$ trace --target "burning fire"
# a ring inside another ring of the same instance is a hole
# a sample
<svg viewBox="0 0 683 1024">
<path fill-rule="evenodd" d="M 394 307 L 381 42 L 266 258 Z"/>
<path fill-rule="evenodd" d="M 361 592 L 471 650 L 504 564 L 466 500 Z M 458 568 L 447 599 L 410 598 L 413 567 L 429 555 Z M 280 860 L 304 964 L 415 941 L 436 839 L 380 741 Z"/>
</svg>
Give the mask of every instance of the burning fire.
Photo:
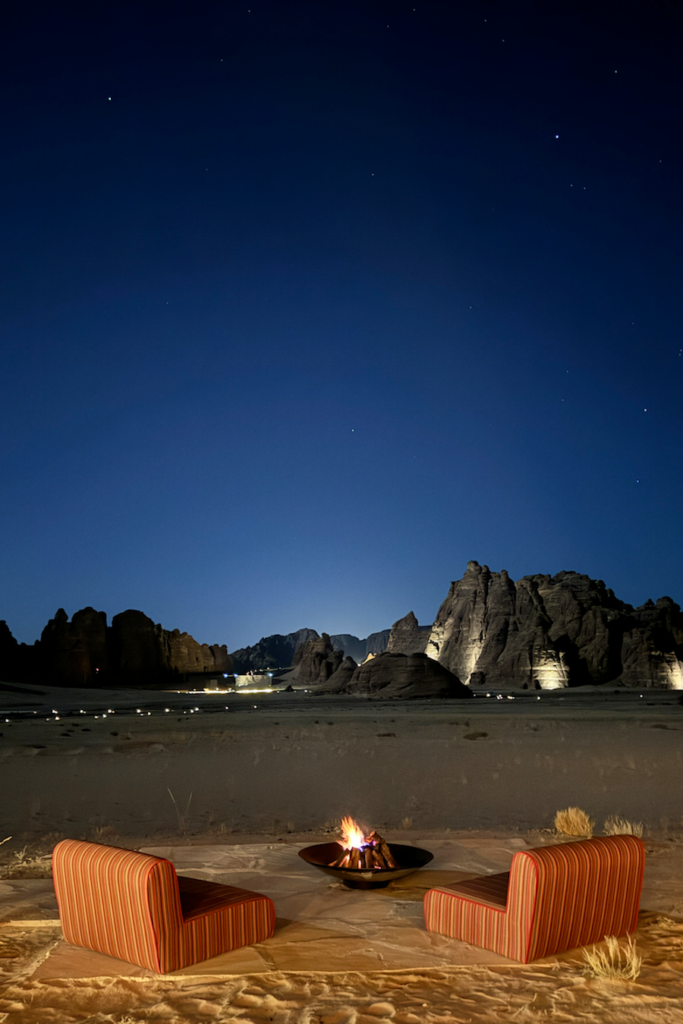
<svg viewBox="0 0 683 1024">
<path fill-rule="evenodd" d="M 340 832 L 341 830 L 341 844 L 347 851 L 353 848 L 362 849 L 367 843 L 364 834 L 360 827 L 351 817 L 346 816 L 341 819 Z"/>
<path fill-rule="evenodd" d="M 365 836 L 361 828 L 351 817 L 346 816 L 341 819 L 341 838 L 339 844 L 342 848 L 342 854 L 332 863 L 332 867 L 339 867 L 363 870 L 395 869 L 397 864 L 385 840 L 375 830 Z"/>
</svg>

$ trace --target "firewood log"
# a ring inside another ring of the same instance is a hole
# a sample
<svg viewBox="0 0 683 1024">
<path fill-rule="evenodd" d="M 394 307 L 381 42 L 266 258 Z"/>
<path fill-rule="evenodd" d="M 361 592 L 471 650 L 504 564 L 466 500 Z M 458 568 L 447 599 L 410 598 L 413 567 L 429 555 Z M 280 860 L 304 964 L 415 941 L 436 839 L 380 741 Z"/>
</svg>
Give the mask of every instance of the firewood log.
<svg viewBox="0 0 683 1024">
<path fill-rule="evenodd" d="M 361 866 L 360 859 L 361 861 L 361 851 L 357 848 L 353 847 L 349 854 L 349 867 L 353 869 L 359 869 Z"/>
<path fill-rule="evenodd" d="M 380 843 L 380 849 L 381 853 L 384 858 L 389 869 L 394 869 L 398 867 L 397 863 L 392 855 L 387 843 L 382 839 Z"/>
</svg>

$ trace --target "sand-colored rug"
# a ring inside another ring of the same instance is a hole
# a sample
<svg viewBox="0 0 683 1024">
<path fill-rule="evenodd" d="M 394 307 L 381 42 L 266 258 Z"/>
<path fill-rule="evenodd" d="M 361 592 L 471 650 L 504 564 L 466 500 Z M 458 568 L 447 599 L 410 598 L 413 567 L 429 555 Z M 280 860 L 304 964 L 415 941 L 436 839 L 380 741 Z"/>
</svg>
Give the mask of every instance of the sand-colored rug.
<svg viewBox="0 0 683 1024">
<path fill-rule="evenodd" d="M 429 869 L 394 883 L 388 890 L 353 891 L 304 864 L 290 845 L 173 848 L 153 851 L 170 857 L 181 872 L 261 890 L 274 897 L 279 916 L 275 937 L 263 943 L 225 955 L 165 977 L 66 944 L 42 893 L 42 917 L 32 923 L 15 919 L 0 926 L 0 1019 L 12 1024 L 161 1021 L 167 1024 L 234 1020 L 254 1024 L 363 1024 L 382 1020 L 408 1024 L 458 1024 L 497 1021 L 579 1021 L 583 1024 L 683 1024 L 683 892 L 679 892 L 681 851 L 665 845 L 652 846 L 636 942 L 644 964 L 636 982 L 601 981 L 586 975 L 582 951 L 572 951 L 526 967 L 424 930 L 420 900 L 426 888 L 456 877 L 504 869 L 523 839 L 458 837 L 429 844 L 436 856 Z M 29 907 L 37 904 L 26 882 L 21 892 Z M 20 910 L 15 893 L 12 911 Z"/>
</svg>

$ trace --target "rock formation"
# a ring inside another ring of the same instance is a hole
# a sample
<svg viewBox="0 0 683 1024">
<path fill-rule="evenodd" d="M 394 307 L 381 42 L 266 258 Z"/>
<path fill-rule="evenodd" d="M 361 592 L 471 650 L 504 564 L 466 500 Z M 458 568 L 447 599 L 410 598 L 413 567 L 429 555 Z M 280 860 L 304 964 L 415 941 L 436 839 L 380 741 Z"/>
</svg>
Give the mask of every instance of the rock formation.
<svg viewBox="0 0 683 1024">
<path fill-rule="evenodd" d="M 108 674 L 107 626 L 106 614 L 87 607 L 75 613 L 70 622 L 64 609 L 59 608 L 53 619 L 49 620 L 41 635 L 39 647 L 39 662 L 46 681 L 53 685 L 88 686 L 101 684 Z"/>
<path fill-rule="evenodd" d="M 358 666 L 356 662 L 351 656 L 347 656 L 327 680 L 316 688 L 316 693 L 327 693 L 332 694 L 345 692 L 345 688 L 352 677 Z"/>
<path fill-rule="evenodd" d="M 107 626 L 106 614 L 87 607 L 75 613 L 70 622 L 65 610 L 60 608 L 44 629 L 38 642 L 32 647 L 17 644 L 4 623 L 0 623 L 0 679 L 14 681 L 39 681 L 51 685 L 74 686 L 140 686 L 157 687 L 177 683 L 185 674 L 201 672 L 230 672 L 232 667 L 225 645 L 201 645 L 185 632 L 165 630 L 139 611 L 129 610 L 113 617 L 111 626 Z"/>
<path fill-rule="evenodd" d="M 320 636 L 315 630 L 304 628 L 287 635 L 276 634 L 263 638 L 255 645 L 234 651 L 231 656 L 234 671 L 241 674 L 251 671 L 261 672 L 277 668 L 285 668 L 291 666 L 295 652 L 310 639 L 316 639 Z"/>
<path fill-rule="evenodd" d="M 440 608 L 426 647 L 426 653 L 473 687 L 507 688 L 513 687 L 546 689 L 589 684 L 617 683 L 634 687 L 683 687 L 683 617 L 679 608 L 669 597 L 636 609 L 618 600 L 604 583 L 574 572 L 528 576 L 514 583 L 505 571 L 495 573 L 471 561 L 463 578 L 452 584 L 448 596 Z"/>
<path fill-rule="evenodd" d="M 5 620 L 0 620 L 0 680 L 8 680 L 18 682 L 28 682 L 35 676 L 38 669 L 38 642 L 33 645 L 19 644 L 12 634 Z"/>
<path fill-rule="evenodd" d="M 406 616 L 393 624 L 391 630 L 387 648 L 387 652 L 405 654 L 424 653 L 432 630 L 432 626 L 420 626 L 414 614 L 411 610 Z"/>
<path fill-rule="evenodd" d="M 286 676 L 287 682 L 303 685 L 308 684 L 314 686 L 320 683 L 325 683 L 339 668 L 343 661 L 343 652 L 334 650 L 329 635 L 324 632 L 321 637 L 311 638 L 296 651 L 292 665 L 292 671 Z"/>
<path fill-rule="evenodd" d="M 367 680 L 385 680 L 388 664 L 401 674 L 397 689 L 409 687 L 408 674 L 425 672 L 421 662 L 388 662 L 383 655 L 418 657 L 423 653 L 473 689 L 539 688 L 610 684 L 634 688 L 683 689 L 683 617 L 680 607 L 668 596 L 635 608 L 619 600 L 603 582 L 575 572 L 525 576 L 515 583 L 504 570 L 498 573 L 471 561 L 462 579 L 453 583 L 432 627 L 420 627 L 412 611 L 391 628 L 371 635 L 364 641 L 345 633 L 331 637 L 309 629 L 264 638 L 256 645 L 236 651 L 231 661 L 225 646 L 199 644 L 187 633 L 166 630 L 139 611 L 129 610 L 115 616 L 108 627 L 105 613 L 89 607 L 75 613 L 71 621 L 60 608 L 34 645 L 18 644 L 4 621 L 0 621 L 0 680 L 79 686 L 105 685 L 166 686 L 191 673 L 259 672 L 292 665 L 292 681 L 309 687 L 330 683 L 334 692 L 349 692 L 348 685 L 371 687 Z M 365 661 L 370 654 L 379 665 L 370 675 L 360 675 L 356 661 Z M 390 683 L 371 683 L 384 690 Z"/>
<path fill-rule="evenodd" d="M 321 687 L 321 692 L 334 692 L 390 699 L 410 699 L 444 697 L 449 698 L 467 698 L 472 696 L 472 691 L 461 683 L 453 674 L 437 662 L 421 653 L 409 655 L 385 652 L 376 656 L 356 669 L 346 681 L 339 679 L 340 685 L 338 689 L 332 689 L 333 677 L 326 686 Z"/>
</svg>

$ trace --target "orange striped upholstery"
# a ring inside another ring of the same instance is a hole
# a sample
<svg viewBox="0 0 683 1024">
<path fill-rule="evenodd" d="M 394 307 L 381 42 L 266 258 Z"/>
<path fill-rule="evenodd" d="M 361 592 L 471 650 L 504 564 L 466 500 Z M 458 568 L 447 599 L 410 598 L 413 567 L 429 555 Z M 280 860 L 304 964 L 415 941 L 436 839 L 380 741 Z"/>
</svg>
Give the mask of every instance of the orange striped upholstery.
<svg viewBox="0 0 683 1024">
<path fill-rule="evenodd" d="M 259 942 L 273 934 L 275 922 L 274 905 L 268 897 L 250 891 L 177 876 L 171 861 L 131 851 L 74 840 L 64 840 L 55 847 L 53 854 L 53 877 L 64 937 L 68 942 L 115 957 L 161 973 L 168 973 L 242 946 Z"/>
<path fill-rule="evenodd" d="M 516 853 L 513 857 L 505 902 L 501 897 L 505 875 L 473 879 L 458 885 L 429 889 L 424 898 L 425 923 L 428 930 L 454 937 L 525 963 L 552 954 L 602 940 L 605 935 L 621 936 L 636 929 L 644 866 L 644 848 L 641 840 L 628 834 L 550 846 Z"/>
</svg>

